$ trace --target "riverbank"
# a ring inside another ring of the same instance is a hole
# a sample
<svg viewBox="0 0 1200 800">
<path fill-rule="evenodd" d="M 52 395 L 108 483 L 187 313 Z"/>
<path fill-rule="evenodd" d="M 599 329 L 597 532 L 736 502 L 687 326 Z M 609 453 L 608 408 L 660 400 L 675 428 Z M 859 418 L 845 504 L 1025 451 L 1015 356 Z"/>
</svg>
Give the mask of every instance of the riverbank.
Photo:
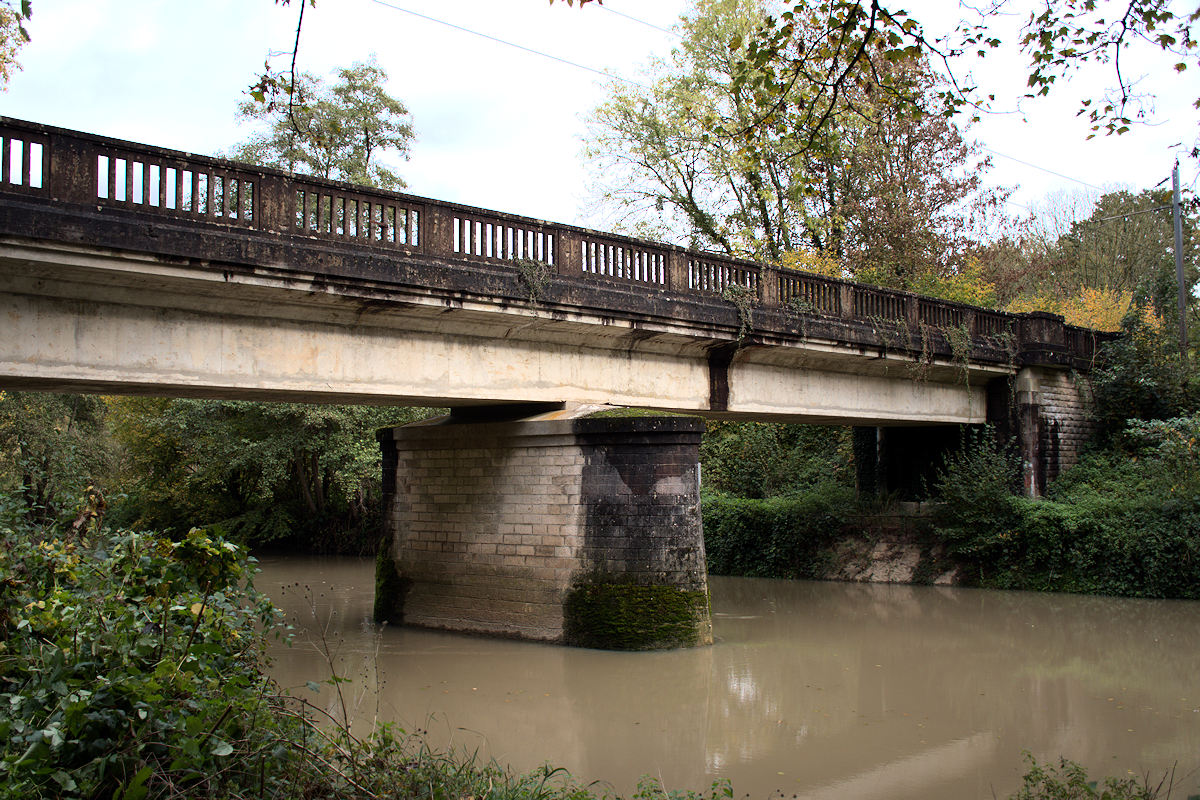
<svg viewBox="0 0 1200 800">
<path fill-rule="evenodd" d="M 1130 421 L 1125 432 L 1109 448 L 1093 450 L 1049 485 L 1045 497 L 1034 499 L 1019 494 L 1020 462 L 1006 446 L 985 434 L 969 437 L 962 448 L 950 457 L 929 488 L 933 502 L 909 509 L 875 505 L 858 497 L 853 488 L 828 479 L 778 496 L 751 499 L 712 492 L 703 496 L 703 525 L 710 574 L 760 577 L 937 583 L 1129 597 L 1200 599 L 1200 416 L 1149 422 Z"/>
<path fill-rule="evenodd" d="M 954 586 L 963 584 L 960 567 L 949 559 L 944 546 L 931 541 L 927 533 L 907 531 L 903 529 L 877 528 L 868 532 L 847 536 L 836 543 L 827 556 L 828 567 L 818 576 L 819 580 L 923 585 Z"/>
</svg>

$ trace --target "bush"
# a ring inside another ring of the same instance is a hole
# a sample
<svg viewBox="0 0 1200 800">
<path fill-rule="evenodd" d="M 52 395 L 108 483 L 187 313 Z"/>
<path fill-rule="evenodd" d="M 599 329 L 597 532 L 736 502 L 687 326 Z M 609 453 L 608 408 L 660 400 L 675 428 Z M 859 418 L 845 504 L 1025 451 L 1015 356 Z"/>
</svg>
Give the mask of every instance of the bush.
<svg viewBox="0 0 1200 800">
<path fill-rule="evenodd" d="M 251 586 L 253 563 L 238 546 L 194 529 L 178 542 L 154 534 L 84 532 L 84 537 L 32 526 L 19 497 L 0 495 L 0 799 L 133 800 L 168 798 L 396 800 L 481 797 L 497 800 L 590 800 L 596 796 L 563 771 L 546 767 L 521 775 L 470 754 L 431 750 L 421 736 L 382 724 L 364 741 L 353 737 L 344 721 L 313 722 L 323 712 L 279 689 L 264 672 L 266 643 L 277 630 L 275 609 Z M 636 800 L 730 800 L 729 784 L 716 784 L 708 793 L 666 791 L 656 780 L 640 784 Z M 335 674 L 329 681 L 339 694 L 345 679 Z"/>
<path fill-rule="evenodd" d="M 1003 488 L 1012 467 L 1004 451 L 985 441 L 970 442 L 947 462 L 937 484 L 943 506 L 938 514 L 938 533 L 958 557 L 971 564 L 970 575 L 978 574 L 987 586 L 1147 597 L 1200 598 L 1200 472 L 1196 442 L 1200 435 L 1200 419 L 1191 417 L 1149 422 L 1131 421 L 1106 450 L 1092 451 L 1050 486 L 1045 499 L 1036 500 L 1010 494 Z"/>
<path fill-rule="evenodd" d="M 708 569 L 711 574 L 757 577 L 800 578 L 820 577 L 823 573 L 825 553 L 839 537 L 856 505 L 854 489 L 826 482 L 805 493 L 762 499 L 739 498 L 707 493 L 702 502 L 703 527 Z"/>
<path fill-rule="evenodd" d="M 811 486 L 832 481 L 849 485 L 852 481 L 849 429 L 797 424 L 709 421 L 700 452 L 704 487 L 708 491 L 750 498 L 762 498 L 808 490 Z"/>
<path fill-rule="evenodd" d="M 1103 783 L 1091 780 L 1082 766 L 1065 758 L 1061 759 L 1057 767 L 1040 765 L 1031 755 L 1025 753 L 1029 768 L 1024 776 L 1021 789 L 1012 796 L 1010 800 L 1153 800 L 1160 796 L 1162 786 L 1151 786 L 1147 780 L 1139 782 L 1132 778 L 1106 778 Z"/>
<path fill-rule="evenodd" d="M 250 567 L 239 548 L 194 530 L 178 543 L 151 535 L 124 533 L 96 537 L 91 542 L 44 535 L 9 513 L 0 526 L 0 735 L 1 797 L 143 797 L 147 792 L 202 797 L 230 796 L 245 786 L 265 789 L 282 775 L 279 722 L 272 723 L 266 699 L 272 687 L 261 671 L 264 650 L 261 629 L 274 623 L 274 608 L 249 585 Z"/>
<path fill-rule="evenodd" d="M 993 428 L 986 428 L 966 431 L 960 448 L 946 456 L 934 480 L 932 495 L 940 504 L 935 520 L 935 530 L 951 554 L 969 559 L 992 560 L 1007 547 L 1020 513 L 1014 503 L 1021 484 L 1021 466 L 1019 457 L 1012 446 L 999 441 Z"/>
<path fill-rule="evenodd" d="M 1123 336 L 1104 345 L 1100 354 L 1100 368 L 1092 372 L 1092 383 L 1100 438 L 1106 442 L 1123 431 L 1128 419 L 1159 420 L 1187 415 L 1200 410 L 1200 388 L 1197 376 L 1181 357 L 1170 333 L 1156 317 L 1133 310 L 1122 323 Z"/>
</svg>

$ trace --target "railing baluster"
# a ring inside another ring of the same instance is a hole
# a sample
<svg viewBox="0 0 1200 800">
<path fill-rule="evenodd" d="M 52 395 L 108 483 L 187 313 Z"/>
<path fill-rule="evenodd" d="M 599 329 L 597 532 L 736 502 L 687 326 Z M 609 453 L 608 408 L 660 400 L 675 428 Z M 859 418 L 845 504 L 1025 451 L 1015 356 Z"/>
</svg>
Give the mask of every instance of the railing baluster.
<svg viewBox="0 0 1200 800">
<path fill-rule="evenodd" d="M 20 144 L 22 151 L 22 176 L 21 185 L 28 187 L 31 185 L 31 163 L 32 157 L 31 148 L 29 142 L 22 140 Z"/>
</svg>

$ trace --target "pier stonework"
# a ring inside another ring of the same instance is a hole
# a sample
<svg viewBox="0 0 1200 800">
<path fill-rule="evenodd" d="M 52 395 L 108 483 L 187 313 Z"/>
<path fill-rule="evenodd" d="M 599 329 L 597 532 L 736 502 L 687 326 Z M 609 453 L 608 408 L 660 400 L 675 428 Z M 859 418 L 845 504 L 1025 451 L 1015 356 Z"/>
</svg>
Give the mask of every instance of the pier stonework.
<svg viewBox="0 0 1200 800">
<path fill-rule="evenodd" d="M 504 422 L 462 422 L 453 417 L 380 431 L 385 467 L 385 529 L 396 573 L 383 583 L 395 596 L 380 598 L 378 613 L 405 624 L 613 649 L 650 649 L 711 643 L 711 627 L 699 504 L 698 452 L 703 422 L 687 417 L 569 417 L 564 412 L 556 417 Z"/>
<path fill-rule="evenodd" d="M 1015 392 L 1018 439 L 1024 470 L 1025 491 L 1032 496 L 1040 496 L 1048 484 L 1063 471 L 1077 462 L 1082 448 L 1095 431 L 1090 380 L 1086 375 L 1054 369 L 1025 367 L 1013 379 Z"/>
</svg>

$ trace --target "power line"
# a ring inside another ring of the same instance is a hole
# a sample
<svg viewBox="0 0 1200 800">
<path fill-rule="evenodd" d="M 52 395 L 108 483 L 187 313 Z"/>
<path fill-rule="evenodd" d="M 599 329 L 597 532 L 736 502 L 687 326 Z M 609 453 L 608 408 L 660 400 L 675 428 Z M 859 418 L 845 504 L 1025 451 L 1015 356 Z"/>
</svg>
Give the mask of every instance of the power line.
<svg viewBox="0 0 1200 800">
<path fill-rule="evenodd" d="M 608 12 L 632 21 L 682 40 L 683 36 L 673 29 L 665 28 L 622 12 L 616 10 L 604 5 L 600 5 L 599 8 Z"/>
<path fill-rule="evenodd" d="M 981 149 L 993 154 L 1016 162 L 1029 167 L 1082 185 L 1103 192 L 1104 188 L 1076 178 L 1057 172 L 997 151 L 985 146 Z"/>
<path fill-rule="evenodd" d="M 1097 222 L 1101 222 L 1127 218 L 1144 214 L 1154 213 L 1159 211 L 1172 209 L 1172 205 L 1166 205 L 1153 208 L 1105 217 L 1101 218 L 1085 220 L 1083 221 Z"/>
<path fill-rule="evenodd" d="M 376 4 L 466 33 L 527 52 L 535 55 L 608 78 L 617 80 L 647 89 L 651 87 L 636 81 L 599 69 L 585 65 L 557 56 L 452 23 L 398 6 L 383 0 L 370 0 Z"/>
</svg>

